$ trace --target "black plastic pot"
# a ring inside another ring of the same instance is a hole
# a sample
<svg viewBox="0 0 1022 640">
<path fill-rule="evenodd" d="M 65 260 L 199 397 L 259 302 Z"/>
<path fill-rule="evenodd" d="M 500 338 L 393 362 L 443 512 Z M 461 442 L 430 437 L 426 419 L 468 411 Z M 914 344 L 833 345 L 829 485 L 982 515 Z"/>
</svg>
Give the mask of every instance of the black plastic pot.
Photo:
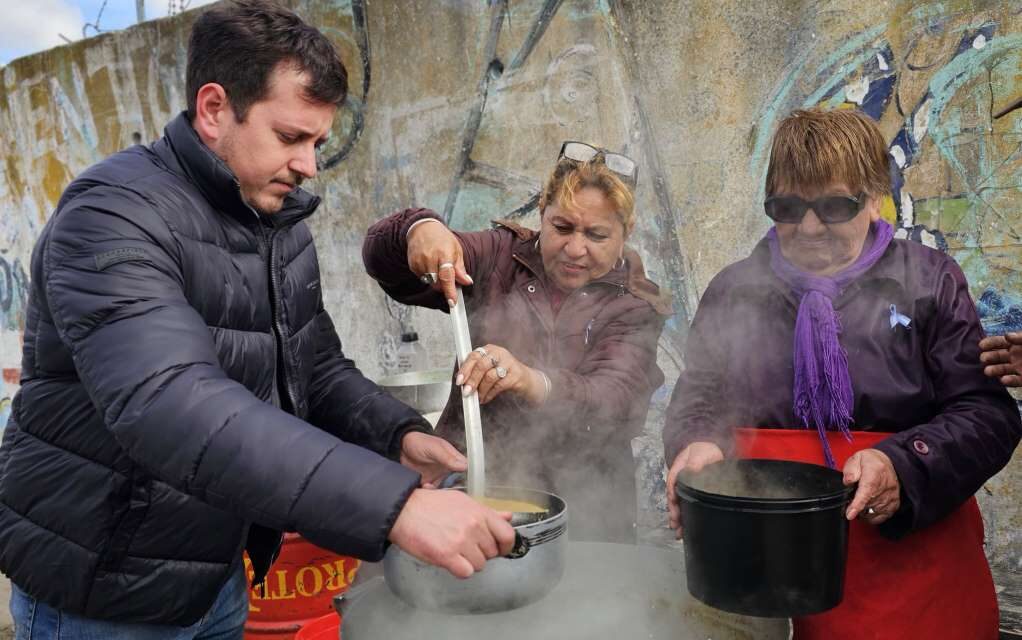
<svg viewBox="0 0 1022 640">
<path fill-rule="evenodd" d="M 739 614 L 767 617 L 796 617 L 825 611 L 841 603 L 847 552 L 848 522 L 843 514 L 855 488 L 843 486 L 841 472 L 817 465 L 775 460 L 748 459 L 721 462 L 694 474 L 680 473 L 676 486 L 681 508 L 688 589 L 693 596 L 712 607 Z"/>
</svg>

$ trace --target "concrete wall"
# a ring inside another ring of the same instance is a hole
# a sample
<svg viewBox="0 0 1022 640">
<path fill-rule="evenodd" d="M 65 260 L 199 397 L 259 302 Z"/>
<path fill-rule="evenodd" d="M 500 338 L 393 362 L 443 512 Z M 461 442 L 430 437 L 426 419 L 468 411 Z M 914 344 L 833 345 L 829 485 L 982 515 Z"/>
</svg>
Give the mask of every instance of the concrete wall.
<svg viewBox="0 0 1022 640">
<path fill-rule="evenodd" d="M 655 279 L 675 292 L 675 314 L 661 342 L 661 363 L 670 381 L 655 397 L 654 424 L 680 366 L 685 328 L 702 290 L 717 270 L 746 254 L 769 225 L 760 210 L 769 139 L 779 118 L 796 106 L 822 104 L 841 109 L 858 105 L 880 121 L 897 163 L 895 195 L 884 212 L 904 236 L 950 251 L 968 273 L 984 322 L 991 332 L 1022 328 L 1022 192 L 1022 110 L 1011 110 L 1022 95 L 1022 10 L 1015 1 L 691 0 L 684 2 L 617 0 L 297 0 L 292 5 L 336 40 L 351 73 L 352 95 L 323 158 L 325 169 L 309 188 L 324 196 L 324 205 L 311 222 L 319 242 L 327 300 L 347 349 L 373 377 L 393 370 L 397 335 L 412 327 L 423 337 L 435 366 L 451 360 L 446 317 L 389 303 L 362 271 L 358 246 L 366 226 L 388 211 L 414 203 L 441 210 L 453 226 L 474 230 L 501 216 L 536 223 L 535 197 L 563 139 L 583 139 L 623 151 L 640 161 L 636 244 Z M 34 55 L 0 69 L 0 276 L 0 419 L 17 385 L 29 256 L 34 239 L 68 180 L 87 165 L 137 140 L 150 141 L 184 104 L 183 72 L 190 13 Z M 982 491 L 991 555 L 1008 621 L 1022 617 L 1022 512 L 1018 505 L 1022 464 L 1016 462 Z M 637 442 L 650 493 L 663 492 L 655 436 Z M 647 512 L 646 525 L 661 517 Z"/>
</svg>

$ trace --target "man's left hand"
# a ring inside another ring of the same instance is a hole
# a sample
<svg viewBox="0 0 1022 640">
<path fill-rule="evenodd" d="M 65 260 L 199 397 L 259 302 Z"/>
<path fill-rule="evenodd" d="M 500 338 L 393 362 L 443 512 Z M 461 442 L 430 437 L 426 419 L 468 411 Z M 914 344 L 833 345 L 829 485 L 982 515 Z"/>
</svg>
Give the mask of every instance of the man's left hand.
<svg viewBox="0 0 1022 640">
<path fill-rule="evenodd" d="M 884 453 L 876 449 L 866 449 L 856 453 L 848 459 L 844 467 L 844 485 L 850 485 L 858 481 L 858 488 L 846 513 L 847 520 L 851 520 L 860 516 L 870 524 L 877 525 L 891 518 L 900 508 L 900 483 L 890 458 Z"/>
<path fill-rule="evenodd" d="M 420 432 L 411 432 L 403 436 L 400 459 L 400 463 L 422 475 L 422 487 L 427 488 L 435 488 L 446 475 L 453 472 L 463 472 L 467 470 L 467 459 L 451 443 L 439 437 Z"/>
</svg>

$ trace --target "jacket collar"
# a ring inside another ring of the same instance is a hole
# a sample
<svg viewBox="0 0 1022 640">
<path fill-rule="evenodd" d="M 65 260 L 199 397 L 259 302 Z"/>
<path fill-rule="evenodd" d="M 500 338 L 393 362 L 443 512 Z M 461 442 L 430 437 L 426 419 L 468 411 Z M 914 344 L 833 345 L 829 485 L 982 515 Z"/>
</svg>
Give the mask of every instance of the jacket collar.
<svg viewBox="0 0 1022 640">
<path fill-rule="evenodd" d="M 312 214 L 320 203 L 321 199 L 298 187 L 287 195 L 281 210 L 271 215 L 260 215 L 243 200 L 238 179 L 225 162 L 203 143 L 192 126 L 186 112 L 182 112 L 165 126 L 163 139 L 154 145 L 154 151 L 162 156 L 168 155 L 159 148 L 162 142 L 166 144 L 174 161 L 181 171 L 200 191 L 206 199 L 218 210 L 234 217 L 247 224 L 259 220 L 269 226 L 276 228 L 292 225 Z"/>
<path fill-rule="evenodd" d="M 626 289 L 635 296 L 649 303 L 659 313 L 666 316 L 673 313 L 670 296 L 660 290 L 658 286 L 647 278 L 641 259 L 636 251 L 626 245 L 623 254 L 624 260 L 617 265 L 606 274 L 587 284 L 605 284 Z M 518 240 L 513 250 L 514 257 L 537 277 L 547 282 L 541 254 L 538 247 L 538 232 L 507 221 L 492 221 L 496 226 L 508 229 L 515 233 Z"/>
</svg>

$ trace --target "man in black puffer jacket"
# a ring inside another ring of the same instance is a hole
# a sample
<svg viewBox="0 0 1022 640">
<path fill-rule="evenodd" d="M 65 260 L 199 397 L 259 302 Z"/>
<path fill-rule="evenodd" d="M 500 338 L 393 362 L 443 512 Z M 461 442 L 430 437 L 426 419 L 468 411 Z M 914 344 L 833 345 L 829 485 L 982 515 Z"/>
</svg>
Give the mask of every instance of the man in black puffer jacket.
<svg viewBox="0 0 1022 640">
<path fill-rule="evenodd" d="M 382 392 L 347 359 L 323 303 L 316 251 L 305 220 L 320 202 L 297 185 L 316 173 L 315 149 L 325 138 L 346 92 L 346 73 L 328 39 L 287 10 L 263 0 L 235 0 L 208 10 L 196 22 L 188 50 L 188 111 L 172 120 L 157 143 L 120 152 L 87 170 L 67 188 L 33 251 L 21 384 L 0 449 L 0 569 L 15 583 L 12 606 L 20 637 L 103 638 L 240 638 L 247 602 L 240 556 L 246 544 L 259 582 L 275 554 L 281 531 L 296 531 L 318 546 L 370 560 L 380 559 L 389 541 L 464 578 L 510 548 L 515 534 L 504 518 L 460 493 L 418 488 L 465 464 L 457 451 L 433 435 L 419 414 Z"/>
</svg>

